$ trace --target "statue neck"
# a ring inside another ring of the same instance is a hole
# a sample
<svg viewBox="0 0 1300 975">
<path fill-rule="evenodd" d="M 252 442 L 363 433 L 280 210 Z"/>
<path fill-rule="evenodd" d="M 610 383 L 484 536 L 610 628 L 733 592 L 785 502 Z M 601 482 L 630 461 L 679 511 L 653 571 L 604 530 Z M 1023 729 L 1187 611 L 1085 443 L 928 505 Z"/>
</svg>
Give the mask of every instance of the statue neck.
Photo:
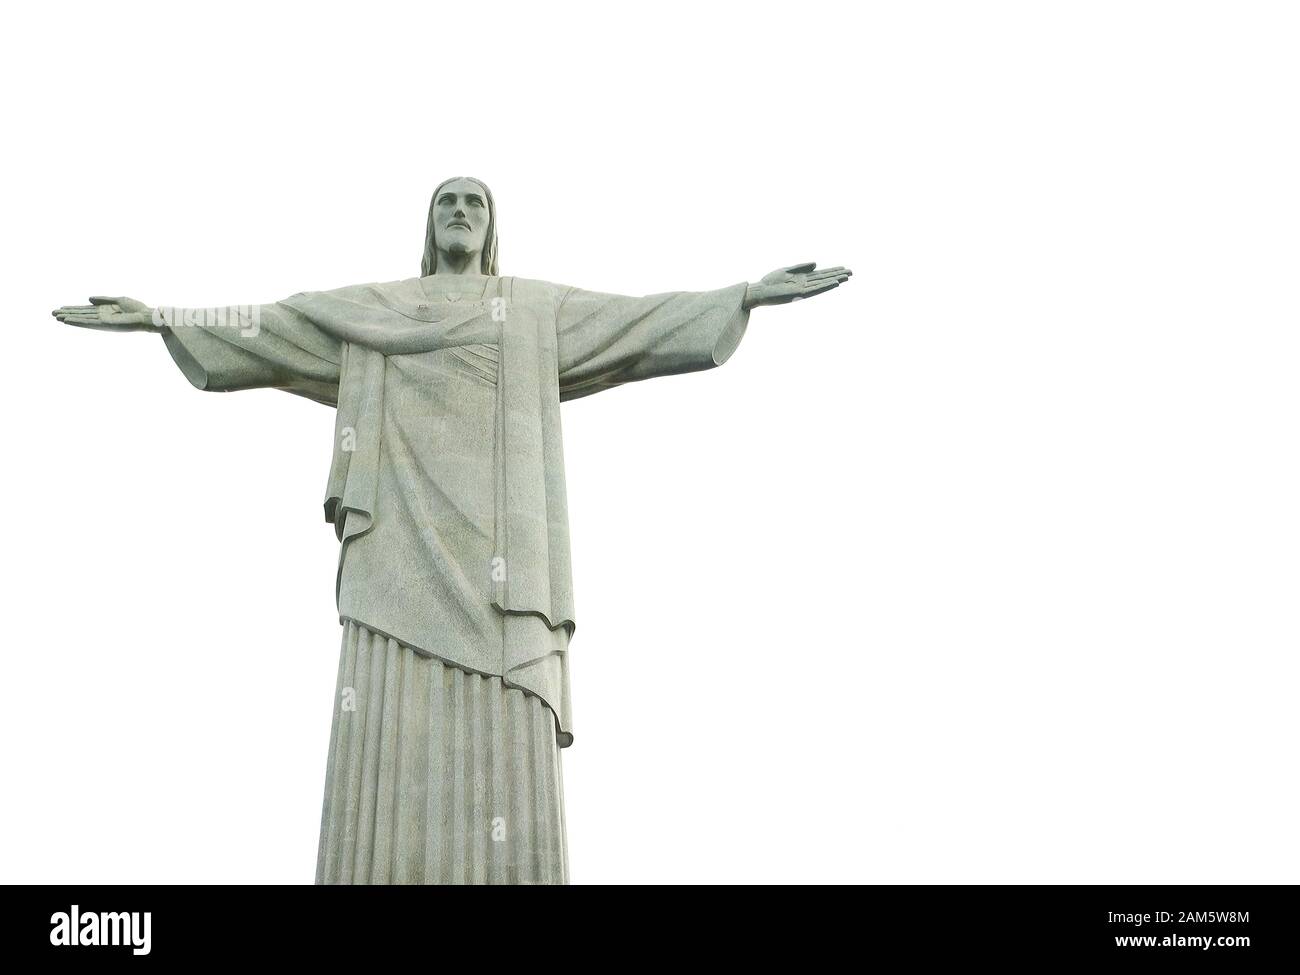
<svg viewBox="0 0 1300 975">
<path fill-rule="evenodd" d="M 448 274 L 478 274 L 482 255 L 478 252 L 453 254 L 440 250 L 437 253 L 437 265 L 434 271 L 435 275 Z"/>
</svg>

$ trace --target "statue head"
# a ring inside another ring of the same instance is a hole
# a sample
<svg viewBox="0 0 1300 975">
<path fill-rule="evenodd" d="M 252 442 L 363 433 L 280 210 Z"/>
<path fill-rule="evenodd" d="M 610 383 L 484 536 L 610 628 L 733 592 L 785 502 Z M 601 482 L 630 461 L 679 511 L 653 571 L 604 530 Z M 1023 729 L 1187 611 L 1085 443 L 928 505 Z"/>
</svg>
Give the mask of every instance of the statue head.
<svg viewBox="0 0 1300 975">
<path fill-rule="evenodd" d="M 466 272 L 477 271 L 486 275 L 498 275 L 496 215 L 494 201 L 487 185 L 473 178 L 457 177 L 445 181 L 436 188 L 430 204 L 421 274 L 427 276 L 434 274 L 439 266 L 439 254 L 463 258 L 479 255 L 477 261 L 470 260 Z"/>
</svg>

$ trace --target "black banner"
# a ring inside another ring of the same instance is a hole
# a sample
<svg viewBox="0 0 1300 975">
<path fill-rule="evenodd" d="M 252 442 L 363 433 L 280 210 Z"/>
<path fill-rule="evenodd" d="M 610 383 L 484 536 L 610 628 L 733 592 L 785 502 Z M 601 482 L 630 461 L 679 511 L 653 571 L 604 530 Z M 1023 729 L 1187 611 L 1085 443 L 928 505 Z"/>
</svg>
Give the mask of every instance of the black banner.
<svg viewBox="0 0 1300 975">
<path fill-rule="evenodd" d="M 10 887 L 2 930 L 7 957 L 141 965 L 194 960 L 207 963 L 270 960 L 335 964 L 397 960 L 416 952 L 424 968 L 440 965 L 445 950 L 468 949 L 480 938 L 495 953 L 512 946 L 533 953 L 544 943 L 566 960 L 576 950 L 597 948 L 615 938 L 621 955 L 630 944 L 639 960 L 694 957 L 704 962 L 712 951 L 797 952 L 805 963 L 849 949 L 864 960 L 898 957 L 976 962 L 1006 960 L 1202 963 L 1221 965 L 1287 964 L 1294 953 L 1289 887 L 875 887 L 853 893 L 833 889 L 795 894 L 780 890 L 646 891 L 630 896 L 605 894 L 593 913 L 580 890 L 502 894 L 446 888 L 393 889 L 373 891 L 255 887 Z"/>
</svg>

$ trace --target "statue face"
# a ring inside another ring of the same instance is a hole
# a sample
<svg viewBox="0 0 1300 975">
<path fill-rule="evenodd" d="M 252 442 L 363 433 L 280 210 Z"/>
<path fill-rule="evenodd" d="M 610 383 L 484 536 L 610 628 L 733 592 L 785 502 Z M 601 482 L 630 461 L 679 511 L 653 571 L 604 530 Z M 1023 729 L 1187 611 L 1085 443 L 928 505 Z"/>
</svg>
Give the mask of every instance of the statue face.
<svg viewBox="0 0 1300 975">
<path fill-rule="evenodd" d="M 461 255 L 481 253 L 484 247 L 489 223 L 489 212 L 486 194 L 480 185 L 469 179 L 457 179 L 440 188 L 434 207 L 435 242 L 438 249 L 449 254 Z"/>
</svg>

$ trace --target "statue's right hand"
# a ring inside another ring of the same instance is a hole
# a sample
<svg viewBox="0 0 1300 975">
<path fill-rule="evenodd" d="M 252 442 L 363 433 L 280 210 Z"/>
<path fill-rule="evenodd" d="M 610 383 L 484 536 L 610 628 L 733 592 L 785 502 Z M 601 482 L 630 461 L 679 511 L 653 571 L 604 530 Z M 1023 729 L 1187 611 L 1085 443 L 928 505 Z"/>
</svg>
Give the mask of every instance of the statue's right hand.
<svg viewBox="0 0 1300 975">
<path fill-rule="evenodd" d="M 89 299 L 92 304 L 60 307 L 51 313 L 58 321 L 80 327 L 116 331 L 161 330 L 153 321 L 153 311 L 146 304 L 130 298 L 93 296 Z"/>
</svg>

